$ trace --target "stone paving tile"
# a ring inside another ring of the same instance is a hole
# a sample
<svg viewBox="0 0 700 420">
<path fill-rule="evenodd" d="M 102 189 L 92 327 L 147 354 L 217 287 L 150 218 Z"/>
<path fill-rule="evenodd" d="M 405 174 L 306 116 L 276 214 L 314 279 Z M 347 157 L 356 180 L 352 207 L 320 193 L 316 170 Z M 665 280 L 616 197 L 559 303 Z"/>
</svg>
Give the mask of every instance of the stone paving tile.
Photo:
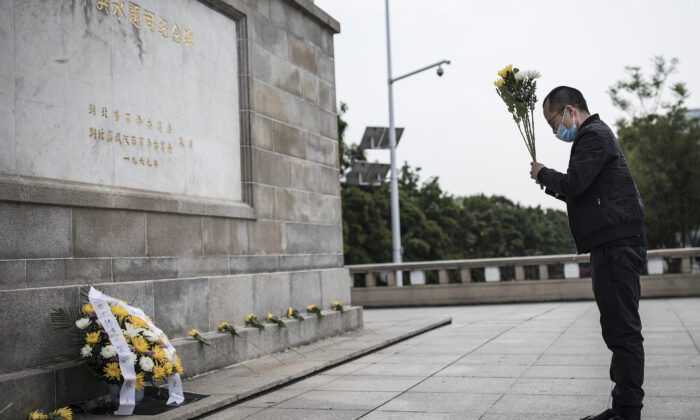
<svg viewBox="0 0 700 420">
<path fill-rule="evenodd" d="M 590 366 L 579 366 L 575 365 L 571 366 L 554 366 L 551 365 L 547 366 L 532 366 L 524 372 L 523 377 L 536 378 L 578 378 L 601 379 L 609 378 L 609 366 L 600 366 L 596 365 Z"/>
<path fill-rule="evenodd" d="M 287 408 L 330 409 L 334 410 L 338 409 L 347 410 L 372 410 L 393 398 L 399 394 L 399 392 L 382 392 L 376 391 L 370 392 L 348 391 L 321 391 L 313 390 L 279 404 L 276 408 L 284 409 Z"/>
<path fill-rule="evenodd" d="M 521 394 L 526 395 L 530 394 L 553 395 L 586 396 L 609 396 L 613 383 L 608 379 L 573 379 L 533 378 L 519 378 L 508 391 L 509 394 Z"/>
<path fill-rule="evenodd" d="M 427 379 L 411 390 L 418 392 L 443 393 L 475 393 L 498 394 L 505 393 L 508 389 L 516 380 L 516 378 L 472 378 L 450 377 L 432 377 Z"/>
<path fill-rule="evenodd" d="M 647 416 L 668 417 L 680 417 L 697 420 L 700 412 L 700 398 L 670 397 L 649 397 L 644 399 L 643 417 L 646 419 Z"/>
<path fill-rule="evenodd" d="M 469 364 L 454 364 L 444 368 L 435 374 L 436 377 L 443 376 L 470 377 L 495 378 L 517 378 L 521 376 L 528 367 L 524 365 L 491 365 Z"/>
<path fill-rule="evenodd" d="M 238 406 L 243 407 L 250 407 L 267 408 L 278 404 L 295 397 L 307 391 L 303 389 L 290 389 L 286 387 L 285 388 L 274 391 L 253 399 L 245 401 Z"/>
<path fill-rule="evenodd" d="M 380 363 L 372 364 L 354 371 L 348 374 L 356 376 L 359 375 L 374 375 L 403 376 L 417 376 L 426 377 L 437 372 L 445 366 L 445 364 L 435 363 L 408 364 L 386 363 Z"/>
<path fill-rule="evenodd" d="M 236 407 L 229 408 L 222 411 L 217 412 L 206 417 L 209 420 L 238 420 L 246 418 L 251 415 L 262 410 L 262 408 L 244 407 L 240 407 L 236 406 Z"/>
<path fill-rule="evenodd" d="M 472 415 L 464 413 L 433 413 L 417 412 L 395 411 L 374 411 L 361 418 L 372 420 L 405 420 L 403 419 L 412 420 L 479 420 L 481 416 L 476 414 Z"/>
<path fill-rule="evenodd" d="M 245 419 L 254 420 L 302 420 L 317 419 L 340 420 L 352 420 L 357 419 L 366 413 L 366 410 L 353 410 L 331 409 L 289 409 L 269 408 L 257 412 Z"/>
<path fill-rule="evenodd" d="M 685 397 L 700 398 L 700 380 L 696 379 L 661 379 L 654 377 L 647 376 L 647 379 L 644 384 L 644 390 L 647 397 Z"/>
<path fill-rule="evenodd" d="M 520 365 L 529 366 L 536 361 L 541 356 L 536 354 L 520 355 L 484 354 L 474 354 L 472 353 L 456 361 L 455 364 L 478 364 L 501 365 Z"/>
<path fill-rule="evenodd" d="M 499 394 L 484 394 L 468 393 L 457 396 L 453 394 L 425 392 L 406 392 L 390 401 L 377 409 L 377 411 L 401 411 L 435 413 L 462 413 L 476 415 L 482 415 L 499 398 Z"/>
<path fill-rule="evenodd" d="M 597 414 L 606 409 L 607 400 L 599 397 L 593 397 L 583 398 L 579 396 L 535 395 L 528 395 L 506 394 L 489 409 L 486 413 L 515 415 L 534 414 L 539 414 L 543 416 L 557 415 L 566 416 L 577 419 L 592 414 Z"/>
<path fill-rule="evenodd" d="M 343 376 L 339 376 L 320 374 L 318 374 L 286 386 L 284 389 L 290 389 L 311 390 L 335 380 L 340 378 Z"/>
<path fill-rule="evenodd" d="M 419 376 L 354 376 L 348 375 L 318 387 L 317 390 L 328 391 L 404 391 L 409 389 L 419 383 L 425 377 Z"/>
</svg>

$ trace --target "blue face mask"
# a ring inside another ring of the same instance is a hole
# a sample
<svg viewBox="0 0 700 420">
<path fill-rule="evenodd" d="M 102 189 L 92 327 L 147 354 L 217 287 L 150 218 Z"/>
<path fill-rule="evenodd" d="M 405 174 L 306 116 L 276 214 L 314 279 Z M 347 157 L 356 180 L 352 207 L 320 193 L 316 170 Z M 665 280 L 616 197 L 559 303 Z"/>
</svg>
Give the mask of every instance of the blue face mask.
<svg viewBox="0 0 700 420">
<path fill-rule="evenodd" d="M 566 109 L 562 118 L 562 122 L 559 126 L 557 132 L 556 137 L 561 140 L 565 142 L 569 143 L 573 142 L 577 135 L 577 129 L 576 124 L 572 122 L 572 127 L 567 129 L 563 124 L 563 121 L 566 114 Z M 572 121 L 573 119 L 573 113 L 572 115 Z"/>
</svg>

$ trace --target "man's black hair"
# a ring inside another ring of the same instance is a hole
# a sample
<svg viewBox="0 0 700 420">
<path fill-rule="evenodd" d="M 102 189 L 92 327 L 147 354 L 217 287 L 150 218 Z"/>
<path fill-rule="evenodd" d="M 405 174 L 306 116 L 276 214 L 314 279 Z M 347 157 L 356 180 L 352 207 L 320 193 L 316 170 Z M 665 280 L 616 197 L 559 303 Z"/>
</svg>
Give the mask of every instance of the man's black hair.
<svg viewBox="0 0 700 420">
<path fill-rule="evenodd" d="M 566 86 L 560 86 L 553 89 L 545 98 L 543 102 L 543 107 L 547 104 L 549 104 L 549 111 L 554 112 L 563 109 L 566 105 L 570 105 L 587 113 L 589 113 L 586 101 L 580 91 L 574 88 Z"/>
</svg>

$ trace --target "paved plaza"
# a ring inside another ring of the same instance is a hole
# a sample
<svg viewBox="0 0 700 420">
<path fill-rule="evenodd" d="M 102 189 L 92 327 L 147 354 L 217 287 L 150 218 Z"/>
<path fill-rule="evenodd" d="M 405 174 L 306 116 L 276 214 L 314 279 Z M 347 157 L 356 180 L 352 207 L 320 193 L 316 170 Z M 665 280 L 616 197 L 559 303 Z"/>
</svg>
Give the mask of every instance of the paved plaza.
<svg viewBox="0 0 700 420">
<path fill-rule="evenodd" d="M 608 377 L 610 355 L 601 338 L 597 307 L 593 301 L 582 302 L 365 310 L 365 323 L 376 331 L 397 321 L 452 316 L 452 324 L 419 335 L 210 415 L 209 419 L 357 419 L 519 419 L 574 419 L 602 411 L 611 404 L 609 395 L 612 385 Z M 641 304 L 646 354 L 645 406 L 642 419 L 700 419 L 700 298 L 642 300 Z"/>
</svg>

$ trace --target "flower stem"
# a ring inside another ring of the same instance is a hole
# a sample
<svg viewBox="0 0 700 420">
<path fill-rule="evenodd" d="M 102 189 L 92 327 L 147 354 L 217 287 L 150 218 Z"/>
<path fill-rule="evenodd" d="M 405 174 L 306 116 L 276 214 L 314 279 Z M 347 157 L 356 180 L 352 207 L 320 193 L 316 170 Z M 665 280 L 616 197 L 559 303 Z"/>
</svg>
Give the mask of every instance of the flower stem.
<svg viewBox="0 0 700 420">
<path fill-rule="evenodd" d="M 260 346 L 245 338 L 236 332 L 234 335 L 238 337 L 247 343 L 262 351 L 279 362 L 284 365 L 288 365 L 282 361 L 282 360 L 275 356 L 271 353 Z"/>
<path fill-rule="evenodd" d="M 195 336 L 196 339 L 201 343 L 205 345 L 210 347 L 221 354 L 227 357 L 236 363 L 239 364 L 248 369 L 254 373 L 258 375 L 260 375 L 260 373 L 254 369 L 250 367 L 241 361 L 238 360 L 224 352 L 217 347 L 213 345 L 206 339 L 200 336 Z"/>
<path fill-rule="evenodd" d="M 272 337 L 276 339 L 285 346 L 285 348 L 295 352 L 296 353 L 305 358 L 307 357 L 302 353 L 290 346 L 288 342 L 286 342 L 280 338 L 265 330 L 260 330 L 264 332 L 265 332 Z"/>
<path fill-rule="evenodd" d="M 292 332 L 294 334 L 298 337 L 322 351 L 325 350 L 311 341 L 305 338 L 299 334 L 299 333 L 288 327 L 286 327 L 288 331 Z"/>
</svg>

